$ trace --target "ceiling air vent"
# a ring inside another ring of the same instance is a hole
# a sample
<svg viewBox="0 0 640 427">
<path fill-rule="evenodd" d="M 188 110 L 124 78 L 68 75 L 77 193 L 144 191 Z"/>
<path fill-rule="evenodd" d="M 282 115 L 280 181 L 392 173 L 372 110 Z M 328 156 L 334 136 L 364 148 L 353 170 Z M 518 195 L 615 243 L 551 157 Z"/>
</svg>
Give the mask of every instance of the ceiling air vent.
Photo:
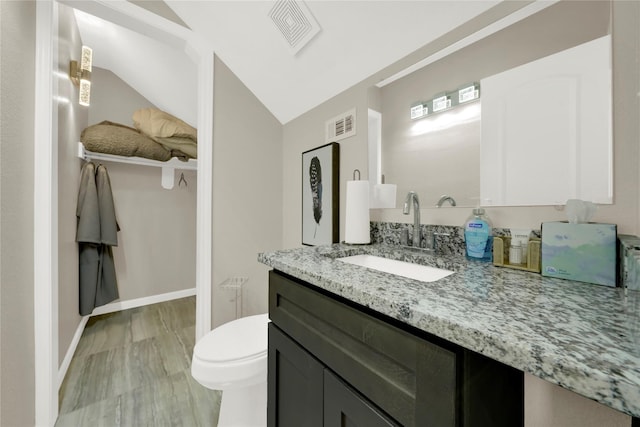
<svg viewBox="0 0 640 427">
<path fill-rule="evenodd" d="M 355 108 L 331 119 L 326 122 L 326 142 L 335 142 L 354 135 L 356 134 L 356 110 Z"/>
<path fill-rule="evenodd" d="M 291 51 L 294 55 L 308 43 L 316 34 L 320 32 L 320 27 L 308 8 L 303 1 L 283 0 L 278 0 L 269 13 L 270 18 L 272 19 L 278 29 L 282 34 L 288 45 Z"/>
</svg>

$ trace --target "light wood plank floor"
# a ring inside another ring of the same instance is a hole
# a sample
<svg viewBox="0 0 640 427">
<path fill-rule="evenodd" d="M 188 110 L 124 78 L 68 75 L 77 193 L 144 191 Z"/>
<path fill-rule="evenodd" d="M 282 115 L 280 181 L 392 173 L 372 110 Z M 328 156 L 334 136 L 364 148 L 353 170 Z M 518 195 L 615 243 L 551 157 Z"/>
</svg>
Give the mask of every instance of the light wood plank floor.
<svg viewBox="0 0 640 427">
<path fill-rule="evenodd" d="M 56 427 L 75 426 L 209 426 L 217 425 L 221 392 L 209 390 L 197 383 L 190 375 L 192 352 L 195 343 L 195 296 L 94 317 L 89 319 L 60 391 L 60 413 Z"/>
</svg>

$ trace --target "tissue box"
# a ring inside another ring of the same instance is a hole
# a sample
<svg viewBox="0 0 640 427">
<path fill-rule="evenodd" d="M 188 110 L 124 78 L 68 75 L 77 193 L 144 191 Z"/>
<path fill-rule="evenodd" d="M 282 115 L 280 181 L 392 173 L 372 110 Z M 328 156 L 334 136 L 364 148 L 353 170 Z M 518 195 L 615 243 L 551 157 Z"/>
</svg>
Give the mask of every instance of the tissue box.
<svg viewBox="0 0 640 427">
<path fill-rule="evenodd" d="M 567 222 L 546 222 L 542 224 L 541 273 L 545 276 L 556 277 L 590 283 L 616 287 L 616 249 L 617 229 L 615 224 L 590 223 L 578 224 L 571 224 Z"/>
</svg>

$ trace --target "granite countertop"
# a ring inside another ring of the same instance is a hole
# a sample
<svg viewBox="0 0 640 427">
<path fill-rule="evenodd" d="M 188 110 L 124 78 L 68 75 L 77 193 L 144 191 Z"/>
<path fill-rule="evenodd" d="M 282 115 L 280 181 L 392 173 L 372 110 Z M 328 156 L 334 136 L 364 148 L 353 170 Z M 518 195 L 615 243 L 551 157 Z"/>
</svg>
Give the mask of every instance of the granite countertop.
<svg viewBox="0 0 640 427">
<path fill-rule="evenodd" d="M 361 246 L 336 244 L 325 246 L 299 248 L 259 254 L 260 262 L 364 306 L 518 369 L 551 382 L 630 415 L 640 417 L 640 292 L 545 277 L 539 274 L 497 267 L 489 263 L 467 261 L 464 257 L 427 255 L 415 250 L 380 244 Z M 334 258 L 357 254 L 372 254 L 453 270 L 457 272 L 436 282 L 426 283 L 341 262 Z"/>
</svg>

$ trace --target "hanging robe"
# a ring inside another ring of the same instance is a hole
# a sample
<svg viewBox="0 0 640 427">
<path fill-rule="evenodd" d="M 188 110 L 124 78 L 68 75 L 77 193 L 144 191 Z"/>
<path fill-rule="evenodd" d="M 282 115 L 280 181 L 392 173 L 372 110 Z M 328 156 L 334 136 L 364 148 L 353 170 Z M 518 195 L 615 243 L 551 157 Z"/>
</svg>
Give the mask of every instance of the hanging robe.
<svg viewBox="0 0 640 427">
<path fill-rule="evenodd" d="M 97 167 L 91 162 L 86 162 L 82 169 L 78 197 L 77 214 L 77 233 L 76 240 L 79 245 L 79 311 L 81 315 L 90 315 L 94 308 L 109 303 L 119 297 L 112 250 L 111 246 L 117 246 L 117 232 L 119 228 L 117 222 L 109 178 L 106 168 L 101 164 Z"/>
</svg>

